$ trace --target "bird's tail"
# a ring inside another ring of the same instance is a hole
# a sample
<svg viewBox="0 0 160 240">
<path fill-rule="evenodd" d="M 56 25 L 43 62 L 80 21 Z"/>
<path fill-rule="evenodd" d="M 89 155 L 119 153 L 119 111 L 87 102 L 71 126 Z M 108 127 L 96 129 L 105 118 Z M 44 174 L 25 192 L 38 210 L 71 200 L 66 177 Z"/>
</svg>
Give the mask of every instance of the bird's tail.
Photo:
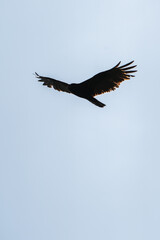
<svg viewBox="0 0 160 240">
<path fill-rule="evenodd" d="M 99 107 L 103 107 L 106 106 L 106 105 L 96 99 L 92 97 L 92 98 L 87 99 L 92 103 Z"/>
</svg>

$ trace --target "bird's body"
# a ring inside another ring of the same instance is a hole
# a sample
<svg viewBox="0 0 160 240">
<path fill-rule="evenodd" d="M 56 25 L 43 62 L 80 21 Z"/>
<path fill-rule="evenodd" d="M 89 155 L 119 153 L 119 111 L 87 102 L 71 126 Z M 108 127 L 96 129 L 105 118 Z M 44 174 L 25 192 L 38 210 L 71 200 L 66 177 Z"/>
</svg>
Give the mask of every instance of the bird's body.
<svg viewBox="0 0 160 240">
<path fill-rule="evenodd" d="M 70 88 L 71 93 L 77 96 L 85 99 L 100 107 L 104 107 L 106 105 L 100 102 L 96 99 L 92 97 L 91 93 L 90 88 L 86 87 L 85 84 L 81 83 L 77 84 L 73 84 L 69 85 L 69 90 Z"/>
<path fill-rule="evenodd" d="M 96 105 L 96 106 L 103 107 L 106 105 L 102 103 L 101 102 L 94 98 L 94 96 L 105 93 L 105 92 L 109 92 L 119 87 L 120 83 L 124 81 L 124 80 L 128 80 L 135 75 L 129 75 L 137 71 L 135 70 L 131 70 L 131 69 L 136 67 L 136 65 L 132 66 L 130 65 L 134 62 L 133 61 L 129 63 L 120 67 L 119 68 L 120 62 L 113 68 L 107 71 L 102 72 L 97 74 L 91 78 L 85 81 L 80 83 L 76 83 L 68 84 L 51 78 L 40 76 L 36 73 L 35 73 L 40 82 L 43 82 L 43 85 L 45 85 L 51 88 L 52 87 L 57 90 L 59 91 L 63 91 L 69 93 L 71 93 L 79 97 L 86 99 Z"/>
</svg>

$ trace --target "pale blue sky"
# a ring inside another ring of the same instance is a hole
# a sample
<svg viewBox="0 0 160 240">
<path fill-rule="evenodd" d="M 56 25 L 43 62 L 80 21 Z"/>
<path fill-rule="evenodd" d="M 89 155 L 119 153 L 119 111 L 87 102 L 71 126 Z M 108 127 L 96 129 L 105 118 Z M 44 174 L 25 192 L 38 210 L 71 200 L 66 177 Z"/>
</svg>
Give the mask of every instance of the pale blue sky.
<svg viewBox="0 0 160 240">
<path fill-rule="evenodd" d="M 160 61 L 160 35 L 159 31 L 160 15 L 160 2 L 156 0 L 149 1 L 139 0 L 131 1 L 77 0 L 47 0 L 43 1 L 1 0 L 0 13 L 1 40 L 0 49 L 0 73 L 1 77 L 0 100 L 1 117 L 0 186 L 0 239 L 5 240 L 51 240 L 99 240 L 143 240 L 160 240 L 160 156 L 159 152 L 160 116 L 159 108 L 160 100 L 159 90 L 160 86 L 159 67 Z M 135 78 L 130 81 L 122 83 L 119 89 L 111 93 L 96 97 L 107 105 L 101 109 L 84 100 L 72 95 L 58 92 L 42 86 L 33 75 L 35 71 L 42 75 L 53 77 L 69 83 L 82 81 L 117 64 L 121 60 L 123 64 L 134 59 L 138 70 Z"/>
</svg>

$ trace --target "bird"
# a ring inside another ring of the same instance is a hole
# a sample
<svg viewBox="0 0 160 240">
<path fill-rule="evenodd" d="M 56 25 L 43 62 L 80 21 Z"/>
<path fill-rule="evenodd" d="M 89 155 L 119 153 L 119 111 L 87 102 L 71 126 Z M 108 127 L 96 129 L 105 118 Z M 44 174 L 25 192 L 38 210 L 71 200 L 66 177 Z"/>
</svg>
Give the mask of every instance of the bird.
<svg viewBox="0 0 160 240">
<path fill-rule="evenodd" d="M 120 66 L 121 62 L 121 60 L 117 65 L 110 69 L 99 73 L 88 79 L 80 83 L 74 83 L 70 84 L 48 77 L 40 76 L 35 71 L 35 75 L 39 82 L 43 82 L 43 85 L 56 90 L 73 94 L 81 98 L 83 98 L 89 101 L 97 106 L 102 108 L 102 107 L 106 106 L 105 104 L 99 101 L 95 98 L 95 96 L 108 92 L 113 91 L 120 86 L 121 83 L 126 80 L 130 80 L 131 77 L 135 77 L 134 72 L 138 72 L 134 68 L 138 65 L 132 65 L 134 61 L 132 61 L 124 65 Z"/>
</svg>

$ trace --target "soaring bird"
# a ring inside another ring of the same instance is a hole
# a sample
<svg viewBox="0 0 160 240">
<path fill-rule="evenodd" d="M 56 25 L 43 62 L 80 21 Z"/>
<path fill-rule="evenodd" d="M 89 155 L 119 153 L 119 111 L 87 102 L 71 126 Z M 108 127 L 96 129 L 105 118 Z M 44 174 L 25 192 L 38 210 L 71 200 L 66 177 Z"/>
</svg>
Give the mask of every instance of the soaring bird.
<svg viewBox="0 0 160 240">
<path fill-rule="evenodd" d="M 129 80 L 131 76 L 132 77 L 136 77 L 132 73 L 138 71 L 134 69 L 137 66 L 131 64 L 135 61 L 132 61 L 122 66 L 120 66 L 121 61 L 114 67 L 109 70 L 101 72 L 86 80 L 80 83 L 76 83 L 68 84 L 64 82 L 47 77 L 44 77 L 39 75 L 35 72 L 36 77 L 38 78 L 40 82 L 43 82 L 43 85 L 47 86 L 47 87 L 56 89 L 56 90 L 74 94 L 75 95 L 82 98 L 86 99 L 92 103 L 99 107 L 103 107 L 106 105 L 94 98 L 97 95 L 103 94 L 103 93 L 112 91 L 119 87 L 120 84 L 125 80 Z"/>
</svg>

